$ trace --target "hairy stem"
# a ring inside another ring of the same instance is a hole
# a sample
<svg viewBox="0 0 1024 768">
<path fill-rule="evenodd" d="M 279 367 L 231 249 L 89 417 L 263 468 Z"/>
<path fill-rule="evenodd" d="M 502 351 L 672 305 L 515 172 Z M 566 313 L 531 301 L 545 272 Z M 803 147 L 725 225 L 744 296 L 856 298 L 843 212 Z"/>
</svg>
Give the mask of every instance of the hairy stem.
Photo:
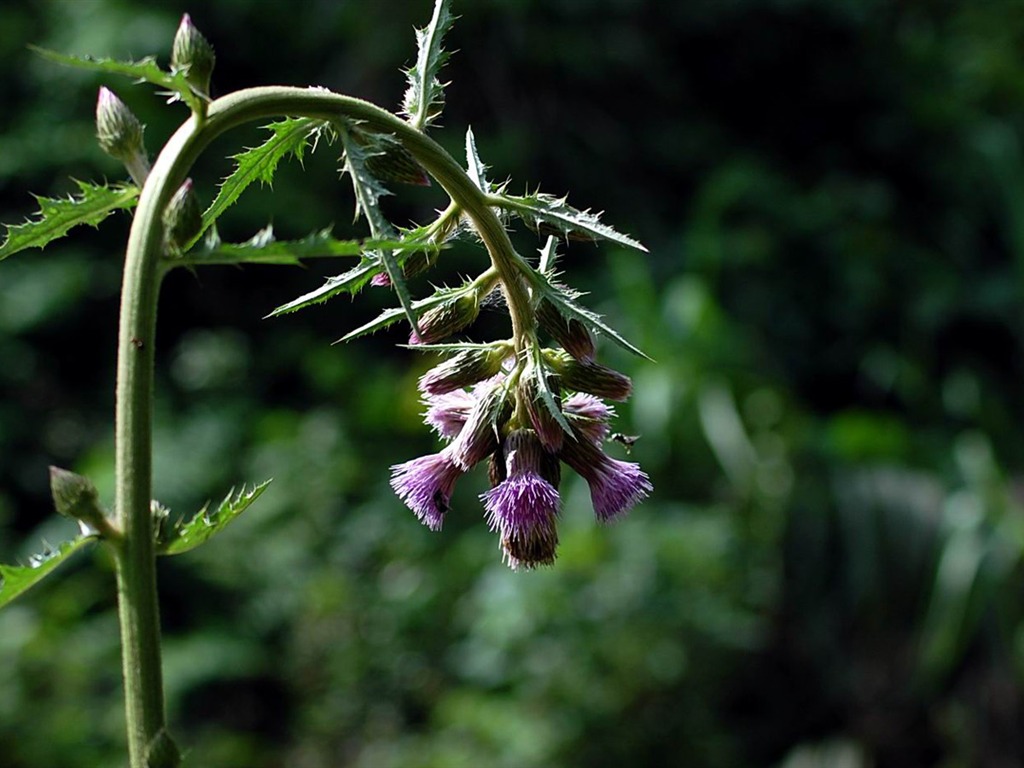
<svg viewBox="0 0 1024 768">
<path fill-rule="evenodd" d="M 127 249 L 123 280 L 118 351 L 116 434 L 116 508 L 123 537 L 115 544 L 130 760 L 131 768 L 171 767 L 179 761 L 166 733 L 160 653 L 160 635 L 152 516 L 152 402 L 154 347 L 159 283 L 164 270 L 161 259 L 163 244 L 161 213 L 204 148 L 221 133 L 246 122 L 282 116 L 307 117 L 330 120 L 340 117 L 362 121 L 368 128 L 393 134 L 437 181 L 474 224 L 489 253 L 508 300 L 518 350 L 534 335 L 529 295 L 522 279 L 522 262 L 483 193 L 440 145 L 392 114 L 364 101 L 323 90 L 272 86 L 239 91 L 212 102 L 204 116 L 193 116 L 168 141 L 149 173 L 133 221 Z"/>
</svg>

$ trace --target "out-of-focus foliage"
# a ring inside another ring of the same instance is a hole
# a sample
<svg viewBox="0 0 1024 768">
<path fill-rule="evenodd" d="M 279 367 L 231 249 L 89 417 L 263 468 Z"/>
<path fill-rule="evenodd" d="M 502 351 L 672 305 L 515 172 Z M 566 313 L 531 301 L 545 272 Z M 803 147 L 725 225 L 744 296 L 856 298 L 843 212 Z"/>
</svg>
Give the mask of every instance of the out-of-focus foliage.
<svg viewBox="0 0 1024 768">
<path fill-rule="evenodd" d="M 173 274 L 164 288 L 158 356 L 157 497 L 174 509 L 191 510 L 244 481 L 276 480 L 238 523 L 209 547 L 161 563 L 170 716 L 197 766 L 431 766 L 1014 766 L 1024 759 L 1024 653 L 1021 345 L 1024 266 L 1024 16 L 1014 0 L 883 3 L 879 0 L 732 0 L 710 3 L 657 0 L 490 0 L 456 5 L 444 125 L 433 130 L 457 156 L 470 121 L 493 179 L 514 175 L 607 211 L 606 220 L 643 240 L 651 255 L 573 243 L 560 264 L 657 364 L 618 358 L 635 379 L 636 401 L 620 409 L 621 431 L 642 436 L 633 451 L 655 481 L 655 496 L 613 529 L 592 526 L 585 485 L 569 483 L 559 562 L 553 569 L 514 575 L 503 567 L 470 484 L 458 492 L 448 528 L 426 532 L 390 493 L 387 466 L 430 450 L 413 385 L 429 361 L 388 345 L 400 332 L 335 348 L 328 343 L 389 304 L 386 293 L 266 322 L 258 318 L 319 282 L 311 271 L 256 267 Z M 6 223 L 32 210 L 27 190 L 55 197 L 74 189 L 67 177 L 121 179 L 121 171 L 94 147 L 91 121 L 96 79 L 31 56 L 24 44 L 95 56 L 167 55 L 179 13 L 187 9 L 219 50 L 215 92 L 268 82 L 322 85 L 397 107 L 427 3 L 316 2 L 289 4 L 227 0 L 203 8 L 109 0 L 5 3 L 0 45 L 0 197 Z M 62 540 L 49 519 L 46 466 L 57 463 L 92 477 L 110 502 L 113 369 L 119 266 L 127 219 L 118 213 L 95 232 L 3 262 L 0 287 L 0 560 L 26 559 L 42 540 Z M 0 614 L 0 748 L 5 768 L 120 766 L 121 702 L 112 573 L 99 549 Z M 236 241 L 272 221 L 283 239 L 350 219 L 352 199 L 333 168 L 314 157 L 284 169 L 272 190 L 252 191 L 221 228 Z M 111 84 L 146 124 L 151 149 L 176 127 L 150 91 Z M 203 161 L 195 183 L 208 204 L 231 162 Z M 383 201 L 412 215 L 439 203 L 430 189 Z M 255 128 L 218 144 L 225 156 L 262 140 Z M 443 255 L 457 276 L 463 253 Z"/>
</svg>

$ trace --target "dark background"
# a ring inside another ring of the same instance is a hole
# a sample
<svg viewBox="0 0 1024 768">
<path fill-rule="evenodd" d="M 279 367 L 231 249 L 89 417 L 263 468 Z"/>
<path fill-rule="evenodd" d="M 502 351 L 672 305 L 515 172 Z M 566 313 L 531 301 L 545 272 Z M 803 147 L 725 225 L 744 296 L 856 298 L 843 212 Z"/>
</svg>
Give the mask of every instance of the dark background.
<svg viewBox="0 0 1024 768">
<path fill-rule="evenodd" d="M 276 478 L 268 493 L 229 531 L 201 550 L 160 564 L 170 719 L 191 763 L 209 768 L 450 766 L 1017 766 L 1024 758 L 1024 671 L 1022 361 L 1024 254 L 1024 8 L 1019 0 L 481 0 L 457 3 L 447 111 L 437 136 L 458 158 L 469 123 L 493 178 L 562 195 L 646 243 L 651 255 L 574 243 L 563 262 L 567 280 L 658 364 L 632 359 L 604 343 L 601 358 L 634 377 L 635 399 L 619 409 L 619 430 L 643 435 L 633 453 L 655 481 L 654 496 L 611 529 L 594 525 L 585 484 L 567 478 L 560 558 L 554 568 L 514 575 L 504 566 L 476 499 L 486 478 L 463 482 L 443 533 L 427 532 L 389 491 L 388 466 L 437 448 L 420 418 L 414 382 L 431 361 L 401 348 L 399 331 L 336 347 L 330 343 L 389 303 L 381 289 L 278 320 L 259 319 L 347 265 L 178 271 L 167 280 L 160 305 L 155 493 L 181 514 L 241 483 Z M 125 173 L 94 145 L 92 119 L 97 85 L 109 84 L 145 122 L 152 153 L 186 115 L 145 87 L 61 68 L 29 53 L 28 42 L 70 53 L 166 59 L 179 14 L 186 9 L 217 48 L 216 92 L 269 83 L 318 84 L 395 107 L 414 53 L 412 26 L 429 20 L 429 2 L 167 2 L 6 0 L 0 10 L 0 203 L 9 224 L 32 212 L 30 193 L 67 194 L 71 178 L 120 180 Z M 119 272 L 129 220 L 123 214 L 39 252 L 22 253 L 0 265 L 0 560 L 19 561 L 69 532 L 50 515 L 46 466 L 55 463 L 90 475 L 111 501 L 114 361 Z M 7 768 L 121 766 L 124 761 L 112 566 L 98 550 L 0 613 L 0 762 Z M 283 238 L 331 225 L 351 237 L 352 197 L 331 149 L 282 167 L 272 191 L 251 189 L 220 227 L 225 239 L 246 239 L 270 220 Z M 205 202 L 231 166 L 225 157 L 262 140 L 257 128 L 222 139 L 195 172 Z M 405 191 L 385 203 L 397 223 L 426 218 L 445 202 L 436 189 Z M 481 253 L 457 249 L 446 255 L 435 283 L 479 269 Z M 518 234 L 524 254 L 540 245 L 530 233 Z"/>
</svg>

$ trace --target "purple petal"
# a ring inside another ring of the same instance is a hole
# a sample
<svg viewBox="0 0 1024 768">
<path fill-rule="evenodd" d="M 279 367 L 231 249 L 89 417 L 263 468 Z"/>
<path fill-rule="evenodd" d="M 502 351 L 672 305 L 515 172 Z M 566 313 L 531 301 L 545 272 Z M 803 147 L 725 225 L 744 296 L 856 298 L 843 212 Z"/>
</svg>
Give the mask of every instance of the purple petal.
<svg viewBox="0 0 1024 768">
<path fill-rule="evenodd" d="M 559 495 L 553 486 L 537 474 L 513 474 L 504 481 L 481 496 L 487 512 L 487 518 L 491 528 L 500 533 L 502 547 L 510 567 L 515 569 L 553 563 L 558 540 L 556 523 L 559 506 Z"/>
<path fill-rule="evenodd" d="M 475 403 L 475 398 L 465 390 L 457 390 L 446 394 L 428 396 L 423 400 L 428 407 L 424 417 L 425 423 L 431 427 L 442 437 L 450 439 L 457 436 L 466 422 L 467 418 Z"/>
<path fill-rule="evenodd" d="M 614 408 L 606 404 L 599 398 L 593 395 L 585 393 L 574 393 L 563 401 L 563 410 L 571 423 L 581 435 L 598 445 L 602 443 L 609 433 L 608 421 L 615 416 Z"/>
<path fill-rule="evenodd" d="M 444 515 L 448 512 L 452 492 L 456 481 L 463 473 L 444 450 L 439 453 L 420 457 L 392 467 L 392 477 L 390 483 L 395 492 L 428 528 L 439 531 L 443 523 Z"/>
<path fill-rule="evenodd" d="M 621 461 L 609 458 L 595 473 L 593 478 L 588 478 L 594 510 L 599 521 L 608 522 L 623 514 L 640 501 L 649 495 L 653 488 L 648 476 L 642 471 L 637 463 Z"/>
<path fill-rule="evenodd" d="M 595 514 L 599 521 L 608 522 L 621 515 L 648 495 L 654 489 L 649 478 L 636 463 L 616 460 L 606 455 L 597 444 L 584 439 L 573 441 L 567 440 L 559 457 L 589 483 Z M 576 432 L 582 438 L 584 433 Z"/>
</svg>

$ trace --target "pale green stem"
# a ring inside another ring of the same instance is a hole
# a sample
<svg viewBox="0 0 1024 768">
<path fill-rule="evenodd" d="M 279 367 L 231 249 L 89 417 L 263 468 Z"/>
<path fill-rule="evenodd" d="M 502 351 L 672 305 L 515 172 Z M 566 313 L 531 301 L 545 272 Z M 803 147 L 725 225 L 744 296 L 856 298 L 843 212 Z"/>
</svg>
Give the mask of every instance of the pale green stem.
<svg viewBox="0 0 1024 768">
<path fill-rule="evenodd" d="M 138 203 L 129 238 L 124 269 L 119 337 L 116 418 L 116 507 L 123 538 L 114 544 L 118 581 L 130 768 L 161 768 L 178 763 L 166 735 L 160 652 L 160 636 L 152 514 L 152 403 L 154 347 L 158 292 L 162 273 L 162 212 L 200 154 L 213 139 L 231 128 L 250 121 L 282 116 L 336 120 L 340 117 L 362 121 L 368 129 L 394 134 L 473 222 L 502 281 L 510 309 L 517 351 L 535 336 L 529 295 L 522 279 L 524 265 L 482 191 L 478 189 L 456 161 L 440 145 L 390 113 L 364 101 L 318 89 L 272 86 L 239 91 L 212 102 L 204 117 L 189 119 L 169 140 L 150 171 Z"/>
</svg>

